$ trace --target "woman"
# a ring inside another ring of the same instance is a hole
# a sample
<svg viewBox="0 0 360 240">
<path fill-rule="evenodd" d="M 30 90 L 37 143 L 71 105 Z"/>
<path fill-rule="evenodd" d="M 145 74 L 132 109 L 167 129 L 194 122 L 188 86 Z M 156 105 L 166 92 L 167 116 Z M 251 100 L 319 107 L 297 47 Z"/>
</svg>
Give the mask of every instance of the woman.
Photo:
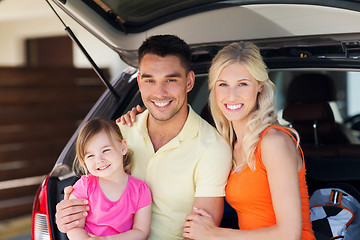
<svg viewBox="0 0 360 240">
<path fill-rule="evenodd" d="M 294 129 L 279 126 L 277 119 L 274 97 L 275 86 L 269 79 L 266 66 L 262 59 L 258 48 L 250 42 L 241 42 L 231 44 L 220 51 L 213 60 L 209 73 L 209 87 L 210 91 L 209 102 L 211 111 L 217 128 L 233 149 L 233 170 L 230 175 L 226 189 L 226 200 L 237 211 L 240 229 L 227 229 L 217 227 L 209 214 L 201 209 L 194 209 L 192 214 L 187 216 L 184 226 L 184 237 L 192 239 L 248 239 L 254 240 L 289 239 L 314 239 L 310 218 L 308 195 L 305 177 L 305 167 L 303 155 L 298 143 L 298 135 Z"/>
</svg>

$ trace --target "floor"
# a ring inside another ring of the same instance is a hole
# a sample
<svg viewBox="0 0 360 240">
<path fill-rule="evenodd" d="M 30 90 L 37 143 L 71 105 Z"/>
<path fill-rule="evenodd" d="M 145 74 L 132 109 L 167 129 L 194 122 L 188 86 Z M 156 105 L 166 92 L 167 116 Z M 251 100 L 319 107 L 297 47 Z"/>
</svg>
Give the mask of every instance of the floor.
<svg viewBox="0 0 360 240">
<path fill-rule="evenodd" d="M 2 221 L 0 221 L 0 240 L 30 240 L 31 238 L 31 215 L 27 215 L 25 216 L 19 217 L 14 219 Z"/>
</svg>

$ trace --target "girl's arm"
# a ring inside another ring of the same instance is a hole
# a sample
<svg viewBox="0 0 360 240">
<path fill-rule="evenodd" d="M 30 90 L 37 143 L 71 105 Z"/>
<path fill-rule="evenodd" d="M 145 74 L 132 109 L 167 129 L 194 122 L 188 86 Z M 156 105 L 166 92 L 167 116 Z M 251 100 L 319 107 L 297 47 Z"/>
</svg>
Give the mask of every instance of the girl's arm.
<svg viewBox="0 0 360 240">
<path fill-rule="evenodd" d="M 301 201 L 298 177 L 298 173 L 301 169 L 302 165 L 302 159 L 295 144 L 287 134 L 279 130 L 271 129 L 263 138 L 261 144 L 261 154 L 263 163 L 267 170 L 268 178 L 274 210 L 276 218 L 276 224 L 270 227 L 251 230 L 241 230 L 217 228 L 210 216 L 198 209 L 198 214 L 194 214 L 187 216 L 184 228 L 184 237 L 195 239 L 210 239 L 265 240 L 270 240 L 274 239 L 279 240 L 283 239 L 288 240 L 297 240 L 301 239 L 302 225 L 302 216 Z"/>
<path fill-rule="evenodd" d="M 147 206 L 140 209 L 135 213 L 134 220 L 133 228 L 130 230 L 126 232 L 119 234 L 108 236 L 103 237 L 99 237 L 95 236 L 90 239 L 95 240 L 146 240 L 150 232 L 151 216 L 151 204 Z"/>
<path fill-rule="evenodd" d="M 84 228 L 85 226 L 85 218 L 83 218 L 79 220 L 79 224 L 74 228 L 68 231 L 67 233 L 67 237 L 71 240 L 82 240 L 89 239 L 89 235 Z M 69 198 L 70 199 L 76 199 L 76 198 L 72 193 Z"/>
</svg>

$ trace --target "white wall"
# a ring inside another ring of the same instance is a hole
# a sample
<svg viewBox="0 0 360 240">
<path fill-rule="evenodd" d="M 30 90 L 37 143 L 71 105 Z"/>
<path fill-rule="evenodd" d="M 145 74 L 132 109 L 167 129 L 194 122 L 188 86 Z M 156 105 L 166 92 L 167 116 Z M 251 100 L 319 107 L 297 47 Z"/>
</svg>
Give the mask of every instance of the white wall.
<svg viewBox="0 0 360 240">
<path fill-rule="evenodd" d="M 32 38 L 66 35 L 64 27 L 56 16 L 47 4 L 45 0 L 9 0 L 0 2 L 0 66 L 19 66 L 24 65 L 26 59 L 25 52 L 25 39 Z M 61 12 L 59 12 L 64 19 L 65 23 L 71 28 L 90 55 L 99 67 L 106 67 L 110 69 L 112 79 L 122 71 L 127 65 L 121 61 L 118 55 L 104 44 L 90 34 L 70 18 L 65 15 Z M 74 45 L 74 52 L 73 59 L 75 67 L 90 67 L 90 65 L 77 46 Z M 32 13 L 30 7 L 35 7 Z"/>
</svg>

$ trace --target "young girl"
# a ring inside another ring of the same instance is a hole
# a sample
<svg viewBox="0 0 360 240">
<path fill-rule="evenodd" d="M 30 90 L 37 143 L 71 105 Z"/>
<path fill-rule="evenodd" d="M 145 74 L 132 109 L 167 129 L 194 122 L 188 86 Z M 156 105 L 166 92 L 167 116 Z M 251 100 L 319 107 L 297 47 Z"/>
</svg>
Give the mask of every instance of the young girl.
<svg viewBox="0 0 360 240">
<path fill-rule="evenodd" d="M 210 215 L 202 209 L 194 209 L 195 213 L 187 216 L 183 236 L 192 239 L 213 239 L 270 240 L 291 239 L 314 240 L 310 216 L 308 195 L 305 177 L 305 167 L 303 154 L 299 146 L 298 133 L 293 129 L 279 126 L 274 101 L 275 86 L 269 79 L 266 66 L 262 59 L 259 49 L 253 44 L 248 42 L 241 42 L 231 44 L 220 51 L 214 58 L 209 72 L 210 108 L 217 128 L 233 149 L 233 170 L 230 174 L 226 188 L 226 200 L 237 212 L 240 230 L 220 228 L 216 226 Z"/>
<path fill-rule="evenodd" d="M 95 118 L 86 123 L 81 129 L 77 139 L 76 148 L 77 158 L 73 167 L 78 167 L 87 175 L 83 175 L 74 185 L 70 198 L 88 199 L 90 210 L 86 219 L 81 220 L 80 226 L 71 230 L 67 233 L 70 240 L 89 239 L 103 239 L 99 236 L 109 236 L 104 239 L 146 239 L 150 231 L 151 213 L 151 194 L 147 184 L 138 179 L 134 178 L 130 175 L 132 160 L 132 152 L 127 147 L 126 141 L 123 138 L 119 128 L 113 120 L 102 118 Z"/>
</svg>

